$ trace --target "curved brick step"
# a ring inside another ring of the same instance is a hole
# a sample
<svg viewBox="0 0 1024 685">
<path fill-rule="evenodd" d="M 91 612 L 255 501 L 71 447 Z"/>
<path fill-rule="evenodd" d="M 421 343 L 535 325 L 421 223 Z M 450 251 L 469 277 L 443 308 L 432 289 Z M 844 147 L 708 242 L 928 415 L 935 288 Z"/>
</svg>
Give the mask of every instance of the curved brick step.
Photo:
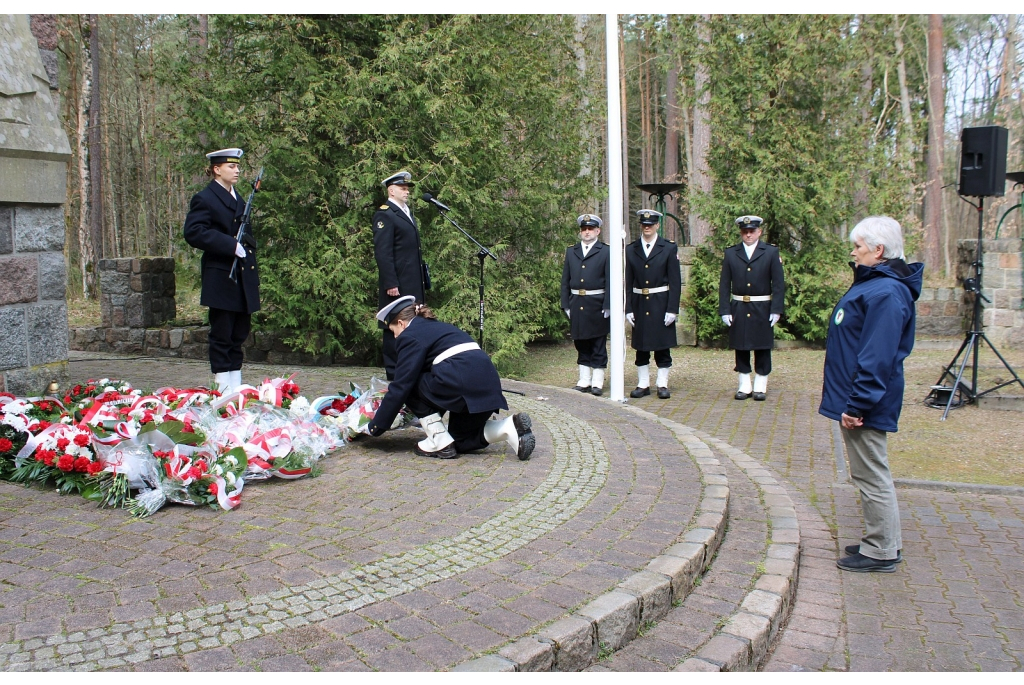
<svg viewBox="0 0 1024 685">
<path fill-rule="evenodd" d="M 768 543 L 767 513 L 760 500 L 757 486 L 726 457 L 719 458 L 730 483 L 730 504 L 725 535 L 715 557 L 691 592 L 657 623 L 646 627 L 644 634 L 618 652 L 608 655 L 590 667 L 587 671 L 670 671 L 695 653 L 711 640 L 722 623 L 722 617 L 734 614 L 756 581 Z"/>
<path fill-rule="evenodd" d="M 797 587 L 801 546 L 800 530 L 795 507 L 785 488 L 761 463 L 740 450 L 702 432 L 694 431 L 698 436 L 730 460 L 758 487 L 767 512 L 771 538 L 764 557 L 764 570 L 736 611 L 729 616 L 715 636 L 692 656 L 678 666 L 675 671 L 735 671 L 756 670 L 765 659 L 789 613 Z"/>
<path fill-rule="evenodd" d="M 646 569 L 638 572 L 568 616 L 558 620 L 534 634 L 507 645 L 494 654 L 467 661 L 452 670 L 458 671 L 582 671 L 605 655 L 618 651 L 635 639 L 640 631 L 648 628 L 668 614 L 675 603 L 683 602 L 715 556 L 724 536 L 730 498 L 729 481 L 724 468 L 708 446 L 689 428 L 631 407 L 623 407 L 624 411 L 632 412 L 669 428 L 686 452 L 698 465 L 704 486 L 700 506 L 692 523 L 680 540 L 650 561 Z"/>
</svg>

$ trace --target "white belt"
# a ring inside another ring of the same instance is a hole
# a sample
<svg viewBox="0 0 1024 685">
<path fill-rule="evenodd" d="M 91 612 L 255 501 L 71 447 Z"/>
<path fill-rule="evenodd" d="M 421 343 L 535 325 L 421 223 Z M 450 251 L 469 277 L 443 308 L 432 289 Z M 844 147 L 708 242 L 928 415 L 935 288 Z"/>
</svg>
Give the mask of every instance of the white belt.
<svg viewBox="0 0 1024 685">
<path fill-rule="evenodd" d="M 467 351 L 480 349 L 479 345 L 474 342 L 470 342 L 457 345 L 450 348 L 435 357 L 432 364 L 435 365 L 453 356 Z"/>
<path fill-rule="evenodd" d="M 771 301 L 772 297 L 770 295 L 754 296 L 743 296 L 734 294 L 731 296 L 734 301 L 751 302 Z"/>
<path fill-rule="evenodd" d="M 580 289 L 576 290 L 570 290 L 571 294 L 582 296 L 595 295 L 601 295 L 605 293 L 605 289 L 593 289 L 591 290 Z"/>
<path fill-rule="evenodd" d="M 658 286 L 660 287 L 638 289 L 640 288 L 632 288 L 632 292 L 635 294 L 641 294 L 645 295 L 663 292 L 667 292 L 669 290 L 669 286 Z"/>
</svg>

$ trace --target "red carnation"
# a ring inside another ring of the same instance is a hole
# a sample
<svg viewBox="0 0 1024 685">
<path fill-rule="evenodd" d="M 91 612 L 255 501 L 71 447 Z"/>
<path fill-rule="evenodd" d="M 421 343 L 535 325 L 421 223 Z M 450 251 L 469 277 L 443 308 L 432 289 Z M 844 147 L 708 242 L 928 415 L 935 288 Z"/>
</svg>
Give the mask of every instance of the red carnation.
<svg viewBox="0 0 1024 685">
<path fill-rule="evenodd" d="M 185 423 L 182 429 L 181 430 L 186 433 L 194 433 L 194 429 L 192 425 L 189 423 Z"/>
<path fill-rule="evenodd" d="M 330 406 L 337 411 L 341 411 L 344 409 L 344 405 L 341 399 L 335 399 Z"/>
<path fill-rule="evenodd" d="M 205 473 L 207 472 L 207 466 L 205 462 L 203 461 L 197 461 L 196 463 L 195 461 L 196 468 L 198 468 L 200 472 Z"/>
<path fill-rule="evenodd" d="M 90 440 L 89 435 L 82 433 L 80 433 L 75 436 L 74 441 L 75 444 L 80 447 L 83 447 L 89 444 Z"/>
<path fill-rule="evenodd" d="M 9 440 L 5 438 L 0 438 L 0 453 L 10 452 L 13 448 L 13 443 Z"/>
<path fill-rule="evenodd" d="M 91 475 L 95 475 L 100 472 L 104 470 L 104 465 L 98 461 L 96 462 L 90 462 L 87 467 L 87 472 Z"/>
<path fill-rule="evenodd" d="M 88 392 L 92 392 L 95 390 L 95 386 L 93 385 L 89 385 L 85 388 L 85 392 L 90 393 Z"/>
<path fill-rule="evenodd" d="M 67 448 L 70 443 L 70 440 L 64 437 L 62 437 L 57 439 L 57 446 L 59 450 L 63 451 Z"/>
<path fill-rule="evenodd" d="M 72 389 L 72 393 L 75 395 L 81 394 L 82 390 L 82 386 L 79 384 L 80 385 L 75 385 Z"/>
<path fill-rule="evenodd" d="M 65 404 L 69 404 L 72 402 L 72 398 L 70 395 L 66 395 L 64 398 L 64 402 Z"/>
<path fill-rule="evenodd" d="M 67 472 L 72 471 L 74 467 L 74 463 L 75 459 L 70 455 L 65 454 L 65 455 L 60 456 L 57 462 L 57 467 L 61 470 Z"/>
<path fill-rule="evenodd" d="M 56 453 L 52 451 L 41 448 L 39 448 L 36 453 L 35 457 L 37 461 L 41 461 L 48 466 L 52 466 Z"/>
<path fill-rule="evenodd" d="M 51 423 L 47 421 L 43 420 L 40 420 L 37 425 L 40 431 L 44 430 L 50 427 Z"/>
<path fill-rule="evenodd" d="M 218 486 L 216 482 L 209 484 L 208 489 L 209 493 L 215 496 L 218 494 Z"/>
<path fill-rule="evenodd" d="M 86 457 L 79 457 L 74 460 L 74 471 L 83 473 L 87 472 L 89 467 L 92 463 L 90 459 Z"/>
</svg>

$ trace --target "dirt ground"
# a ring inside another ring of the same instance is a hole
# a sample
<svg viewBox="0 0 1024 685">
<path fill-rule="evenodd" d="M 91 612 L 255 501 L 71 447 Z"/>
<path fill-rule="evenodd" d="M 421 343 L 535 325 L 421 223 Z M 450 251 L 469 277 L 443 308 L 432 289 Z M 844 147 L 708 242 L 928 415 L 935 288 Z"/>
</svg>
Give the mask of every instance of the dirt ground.
<svg viewBox="0 0 1024 685">
<path fill-rule="evenodd" d="M 906 388 L 899 432 L 889 436 L 890 464 L 896 477 L 943 481 L 1024 486 L 1024 411 L 985 410 L 972 405 L 952 410 L 946 420 L 941 422 L 942 410 L 925 406 L 924 400 L 945 366 L 953 360 L 962 338 L 944 340 L 949 349 L 934 349 L 937 341 L 922 341 L 905 363 Z M 671 383 L 677 387 L 719 387 L 731 391 L 735 382 L 732 351 L 681 347 L 673 351 L 676 362 Z M 577 378 L 574 347 L 569 342 L 558 344 L 533 344 L 525 358 L 506 375 L 517 380 L 566 387 L 574 385 Z M 770 390 L 820 394 L 824 351 L 809 349 L 775 350 Z M 990 349 L 983 347 L 979 360 L 979 391 L 989 388 L 1011 377 Z M 70 326 L 100 326 L 98 303 L 82 300 L 68 301 Z M 205 312 L 198 304 L 198 298 L 185 293 L 178 312 L 179 318 L 201 318 Z M 1024 350 L 999 349 L 1020 376 L 1024 375 Z M 626 384 L 629 389 L 635 381 L 630 353 L 627 349 Z M 1007 386 L 1000 394 L 1024 396 L 1021 386 Z"/>
<path fill-rule="evenodd" d="M 905 362 L 906 387 L 899 431 L 889 437 L 890 462 L 895 477 L 942 481 L 1024 486 L 1024 412 L 981 409 L 973 405 L 952 410 L 945 421 L 941 421 L 942 411 L 925 405 L 924 400 L 945 366 L 951 362 L 962 339 L 946 340 L 952 349 L 928 349 L 934 342 L 922 343 Z M 677 387 L 713 386 L 731 392 L 735 386 L 732 351 L 680 347 L 672 351 L 675 361 L 671 383 Z M 770 392 L 790 391 L 820 394 L 824 354 L 823 350 L 794 349 L 774 351 Z M 522 366 L 509 375 L 526 381 L 568 387 L 576 382 L 575 351 L 570 343 L 560 344 L 535 344 Z M 979 390 L 983 390 L 1011 377 L 993 353 L 985 348 L 979 358 Z M 1020 377 L 1024 373 L 1024 350 L 999 349 Z M 626 386 L 630 389 L 635 381 L 630 352 L 627 349 Z M 1024 396 L 1024 388 L 1005 387 L 1000 393 Z"/>
</svg>

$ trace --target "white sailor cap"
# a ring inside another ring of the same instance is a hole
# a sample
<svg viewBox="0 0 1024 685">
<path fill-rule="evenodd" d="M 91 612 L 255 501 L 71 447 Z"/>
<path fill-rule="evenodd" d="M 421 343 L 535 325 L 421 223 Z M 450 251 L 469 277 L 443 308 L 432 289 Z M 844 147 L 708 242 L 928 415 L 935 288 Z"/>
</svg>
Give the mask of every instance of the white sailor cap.
<svg viewBox="0 0 1024 685">
<path fill-rule="evenodd" d="M 737 218 L 735 222 L 741 230 L 748 229 L 756 229 L 760 227 L 763 222 L 763 218 L 753 215 L 745 215 Z"/>
<path fill-rule="evenodd" d="M 228 163 L 238 163 L 245 152 L 239 148 L 228 148 L 208 153 L 206 156 L 212 166 L 213 165 Z"/>
<path fill-rule="evenodd" d="M 582 214 L 577 219 L 577 223 L 580 228 L 591 227 L 602 228 L 603 223 L 600 217 L 592 214 Z"/>
<path fill-rule="evenodd" d="M 401 311 L 410 306 L 414 305 L 415 301 L 415 297 L 410 295 L 400 297 L 386 305 L 377 312 L 376 319 L 381 322 L 385 323 L 385 325 L 389 325 L 394 317 Z"/>
<path fill-rule="evenodd" d="M 382 181 L 382 185 L 385 187 L 392 185 L 414 185 L 413 180 L 412 182 L 410 172 L 406 171 L 400 171 L 387 178 Z"/>
<path fill-rule="evenodd" d="M 636 211 L 641 225 L 650 225 L 657 224 L 662 216 L 662 214 L 656 210 L 644 209 Z"/>
</svg>

